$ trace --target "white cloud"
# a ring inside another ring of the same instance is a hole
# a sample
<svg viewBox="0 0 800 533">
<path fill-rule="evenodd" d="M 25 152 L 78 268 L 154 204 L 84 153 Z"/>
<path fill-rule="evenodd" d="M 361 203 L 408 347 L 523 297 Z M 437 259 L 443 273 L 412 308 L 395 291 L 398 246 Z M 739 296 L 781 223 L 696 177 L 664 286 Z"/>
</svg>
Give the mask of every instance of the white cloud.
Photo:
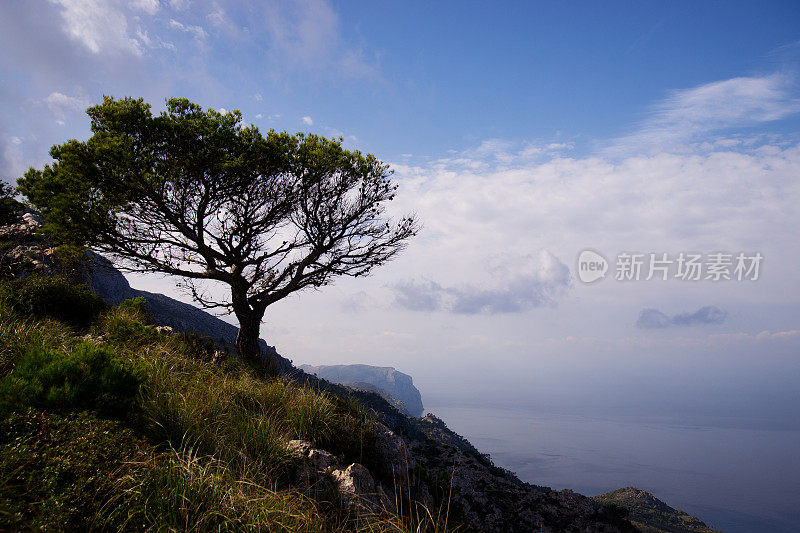
<svg viewBox="0 0 800 533">
<path fill-rule="evenodd" d="M 130 2 L 130 6 L 135 9 L 141 10 L 150 15 L 154 15 L 159 11 L 160 7 L 158 0 L 134 0 Z"/>
<path fill-rule="evenodd" d="M 0 177 L 6 181 L 11 183 L 25 171 L 29 167 L 30 163 L 24 156 L 23 152 L 26 147 L 24 141 L 17 136 L 9 137 L 0 131 Z"/>
<path fill-rule="evenodd" d="M 59 5 L 62 9 L 61 13 L 65 32 L 73 39 L 79 42 L 94 54 L 131 54 L 137 56 L 142 56 L 142 51 L 139 41 L 128 34 L 128 22 L 124 13 L 115 3 L 98 0 L 50 0 L 50 2 Z"/>
<path fill-rule="evenodd" d="M 264 116 L 260 113 L 256 115 L 257 120 L 258 119 L 262 119 L 263 117 Z"/>
<path fill-rule="evenodd" d="M 190 4 L 190 0 L 169 0 L 169 4 L 172 9 L 177 10 L 183 10 L 187 8 Z"/>
<path fill-rule="evenodd" d="M 142 30 L 141 26 L 137 26 L 136 35 L 140 42 L 149 48 L 153 48 L 154 44 L 152 40 L 149 36 L 147 31 Z"/>
<path fill-rule="evenodd" d="M 636 323 L 636 327 L 648 329 L 658 329 L 677 326 L 716 325 L 722 324 L 728 316 L 728 312 L 715 306 L 705 306 L 692 313 L 686 312 L 669 316 L 657 309 L 649 308 L 642 310 Z"/>
<path fill-rule="evenodd" d="M 161 48 L 175 51 L 176 49 L 175 45 L 171 42 L 163 41 L 160 37 L 151 38 L 147 31 L 138 26 L 136 32 L 136 36 L 141 43 L 141 44 L 150 49 L 154 49 Z"/>
<path fill-rule="evenodd" d="M 186 25 L 174 19 L 170 19 L 169 24 L 172 28 L 179 30 L 183 32 L 189 33 L 194 36 L 197 40 L 201 40 L 205 39 L 208 35 L 206 31 L 200 26 L 196 25 Z"/>
<path fill-rule="evenodd" d="M 53 92 L 45 98 L 44 102 L 54 115 L 59 119 L 63 120 L 67 113 L 76 112 L 83 112 L 89 105 L 89 99 L 83 96 L 69 96 L 59 92 Z"/>
<path fill-rule="evenodd" d="M 302 122 L 307 125 L 313 125 L 313 119 L 309 116 L 305 116 L 303 117 L 302 118 Z"/>
<path fill-rule="evenodd" d="M 608 151 L 613 154 L 685 149 L 685 144 L 698 139 L 698 135 L 734 127 L 775 121 L 800 112 L 800 99 L 796 82 L 792 77 L 782 74 L 772 74 L 760 77 L 739 77 L 710 83 L 692 88 L 673 91 L 666 99 L 653 107 L 650 115 L 633 134 L 617 139 Z"/>
<path fill-rule="evenodd" d="M 232 22 L 229 19 L 225 11 L 217 2 L 213 2 L 213 11 L 207 15 L 207 18 L 212 25 L 216 27 L 221 28 L 225 27 L 232 28 L 233 26 Z"/>
<path fill-rule="evenodd" d="M 493 282 L 486 278 L 485 265 L 493 258 L 510 254 L 523 255 L 547 249 L 569 266 L 586 247 L 596 249 L 610 257 L 624 251 L 677 253 L 681 251 L 708 253 L 723 250 L 731 253 L 760 251 L 767 259 L 758 283 L 735 285 L 735 289 L 710 282 L 682 285 L 677 282 L 625 284 L 609 279 L 591 287 L 578 285 L 567 297 L 594 301 L 599 305 L 605 298 L 634 307 L 636 313 L 650 301 L 699 307 L 711 301 L 731 311 L 756 302 L 786 305 L 797 299 L 791 293 L 800 290 L 800 282 L 791 265 L 800 263 L 800 241 L 795 230 L 800 224 L 800 143 L 762 142 L 748 145 L 744 142 L 729 148 L 718 147 L 706 153 L 633 155 L 617 160 L 601 157 L 527 159 L 523 149 L 513 150 L 500 143 L 490 143 L 503 154 L 500 158 L 483 143 L 481 150 L 461 152 L 416 167 L 393 163 L 400 188 L 390 211 L 395 216 L 414 211 L 423 223 L 423 231 L 386 271 L 395 276 L 394 281 L 408 279 L 410 269 L 416 279 L 434 280 L 440 287 L 425 291 L 427 295 L 443 294 L 444 289 L 469 285 L 491 290 Z M 635 316 L 617 322 L 630 326 Z"/>
</svg>

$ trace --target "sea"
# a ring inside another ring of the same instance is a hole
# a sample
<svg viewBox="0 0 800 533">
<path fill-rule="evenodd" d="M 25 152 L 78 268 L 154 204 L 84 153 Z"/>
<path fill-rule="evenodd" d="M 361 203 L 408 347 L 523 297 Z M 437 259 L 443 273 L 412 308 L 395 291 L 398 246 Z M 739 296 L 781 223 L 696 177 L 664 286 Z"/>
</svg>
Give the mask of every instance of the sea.
<svg viewBox="0 0 800 533">
<path fill-rule="evenodd" d="M 635 486 L 651 493 L 671 506 L 698 517 L 709 525 L 728 533 L 800 532 L 800 429 L 764 428 L 753 420 L 643 415 L 620 415 L 587 407 L 574 413 L 533 406 L 493 405 L 489 402 L 467 402 L 444 396 L 425 396 L 425 409 L 443 419 L 449 428 L 465 437 L 482 452 L 489 453 L 495 464 L 513 471 L 524 481 L 557 489 L 572 489 L 589 497 L 627 486 Z"/>
</svg>

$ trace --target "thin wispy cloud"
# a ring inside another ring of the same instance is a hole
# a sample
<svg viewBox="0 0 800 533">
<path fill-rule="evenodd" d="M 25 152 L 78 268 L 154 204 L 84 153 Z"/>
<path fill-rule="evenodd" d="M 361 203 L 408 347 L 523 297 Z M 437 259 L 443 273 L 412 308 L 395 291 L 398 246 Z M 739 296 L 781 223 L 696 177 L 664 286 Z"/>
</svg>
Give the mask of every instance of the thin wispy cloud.
<svg viewBox="0 0 800 533">
<path fill-rule="evenodd" d="M 341 34 L 339 17 L 329 0 L 306 0 L 294 3 L 271 2 L 264 12 L 268 43 L 273 61 L 278 60 L 284 69 L 319 72 L 324 71 L 331 71 L 346 78 L 360 78 L 375 77 L 379 72 L 376 64 L 367 60 L 362 50 L 345 42 Z"/>
<path fill-rule="evenodd" d="M 150 15 L 156 14 L 160 9 L 160 5 L 158 0 L 130 0 L 130 6 L 135 9 L 142 11 Z"/>
<path fill-rule="evenodd" d="M 170 19 L 169 23 L 170 27 L 178 30 L 183 32 L 190 33 L 196 39 L 201 40 L 205 39 L 208 35 L 206 31 L 202 27 L 198 25 L 184 24 L 174 19 Z"/>
<path fill-rule="evenodd" d="M 69 96 L 59 92 L 53 92 L 44 99 L 44 102 L 57 119 L 64 119 L 67 113 L 76 112 L 83 112 L 89 105 L 89 101 L 87 97 L 83 96 Z"/>
<path fill-rule="evenodd" d="M 100 0 L 49 0 L 54 4 L 60 6 L 63 25 L 63 30 L 74 40 L 78 42 L 94 54 L 131 54 L 135 56 L 141 56 L 143 52 L 140 42 L 135 36 L 131 35 L 127 17 L 117 2 L 108 2 Z M 134 2 L 131 7 L 143 9 L 146 13 L 153 8 L 146 2 Z"/>
<path fill-rule="evenodd" d="M 705 325 L 718 325 L 723 323 L 728 316 L 727 312 L 715 306 L 704 306 L 696 311 L 676 314 L 670 316 L 657 309 L 649 308 L 641 311 L 636 323 L 637 328 L 650 329 L 661 329 L 673 327 L 679 327 Z"/>
<path fill-rule="evenodd" d="M 800 112 L 800 87 L 791 75 L 776 73 L 759 77 L 738 77 L 674 91 L 666 98 L 653 107 L 648 118 L 631 134 L 615 140 L 604 152 L 611 154 L 650 153 L 684 148 L 686 144 L 698 140 L 702 135 L 737 127 L 744 127 L 779 120 Z"/>
</svg>

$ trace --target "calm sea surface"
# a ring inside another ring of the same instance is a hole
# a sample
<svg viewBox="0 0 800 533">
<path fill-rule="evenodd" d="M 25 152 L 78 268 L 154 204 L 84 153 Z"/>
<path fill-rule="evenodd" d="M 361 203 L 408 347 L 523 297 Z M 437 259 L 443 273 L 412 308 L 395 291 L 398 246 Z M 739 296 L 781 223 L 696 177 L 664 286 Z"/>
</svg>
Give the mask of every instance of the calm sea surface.
<svg viewBox="0 0 800 533">
<path fill-rule="evenodd" d="M 726 420 L 691 421 L 661 417 L 563 414 L 538 412 L 534 408 L 466 407 L 446 398 L 426 399 L 426 410 L 442 418 L 451 429 L 464 436 L 483 452 L 490 453 L 495 464 L 512 470 L 525 481 L 558 489 L 569 488 L 590 496 L 627 486 L 636 486 L 726 532 L 800 532 L 800 430 L 748 429 L 747 422 Z"/>
</svg>

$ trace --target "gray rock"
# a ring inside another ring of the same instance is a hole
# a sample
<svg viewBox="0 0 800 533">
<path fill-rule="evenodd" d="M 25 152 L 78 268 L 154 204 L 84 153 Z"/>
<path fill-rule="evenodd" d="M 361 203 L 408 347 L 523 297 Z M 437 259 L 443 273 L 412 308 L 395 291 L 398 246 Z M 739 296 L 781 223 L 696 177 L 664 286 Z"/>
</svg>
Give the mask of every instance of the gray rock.
<svg viewBox="0 0 800 533">
<path fill-rule="evenodd" d="M 301 440 L 292 440 L 287 443 L 286 448 L 292 458 L 301 460 L 294 472 L 293 479 L 294 486 L 303 493 L 311 494 L 334 491 L 335 487 L 327 475 L 328 470 L 335 468 L 338 464 L 334 456 L 326 451 L 314 448 L 310 442 Z"/>
<path fill-rule="evenodd" d="M 353 463 L 343 470 L 335 469 L 330 474 L 346 506 L 357 512 L 376 512 L 380 510 L 379 495 L 373 478 L 368 469 L 361 464 Z"/>
<path fill-rule="evenodd" d="M 345 468 L 341 467 L 336 458 L 329 452 L 316 448 L 309 441 L 293 440 L 287 443 L 286 448 L 290 455 L 301 462 L 294 472 L 293 480 L 296 488 L 307 494 L 333 489 L 338 492 L 345 506 L 352 512 L 362 515 L 369 515 L 379 512 L 383 505 L 391 499 L 382 488 L 377 486 L 373 477 L 367 468 L 360 464 L 354 463 Z"/>
</svg>

